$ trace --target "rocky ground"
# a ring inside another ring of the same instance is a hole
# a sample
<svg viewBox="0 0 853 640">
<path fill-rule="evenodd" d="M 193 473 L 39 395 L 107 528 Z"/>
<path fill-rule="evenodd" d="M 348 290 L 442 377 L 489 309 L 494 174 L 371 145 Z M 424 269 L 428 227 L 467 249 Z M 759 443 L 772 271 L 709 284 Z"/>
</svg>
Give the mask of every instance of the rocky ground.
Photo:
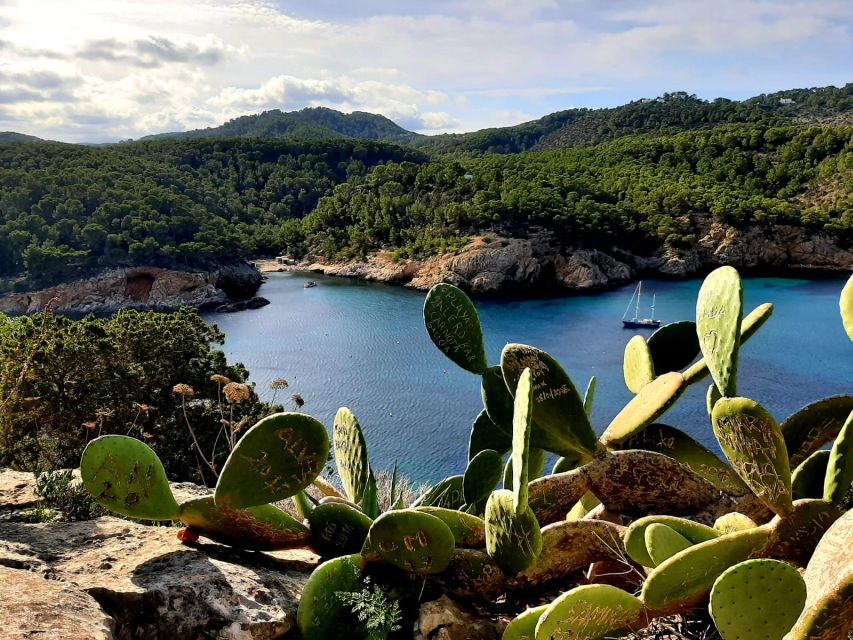
<svg viewBox="0 0 853 640">
<path fill-rule="evenodd" d="M 526 239 L 485 236 L 474 238 L 468 246 L 455 253 L 418 260 L 395 260 L 389 252 L 382 252 L 362 261 L 330 262 L 309 259 L 297 264 L 282 265 L 270 260 L 258 263 L 262 271 L 309 270 L 333 275 L 396 283 L 423 290 L 441 282 L 448 282 L 477 293 L 494 293 L 535 289 L 547 291 L 600 289 L 626 282 L 642 274 L 656 274 L 675 277 L 689 277 L 724 264 L 735 266 L 743 270 L 787 271 L 800 269 L 827 272 L 853 271 L 853 251 L 840 246 L 828 235 L 786 225 L 741 230 L 717 223 L 705 223 L 696 247 L 680 254 L 661 248 L 651 256 L 639 256 L 616 246 L 606 250 L 559 247 L 548 233 L 541 233 Z"/>
</svg>

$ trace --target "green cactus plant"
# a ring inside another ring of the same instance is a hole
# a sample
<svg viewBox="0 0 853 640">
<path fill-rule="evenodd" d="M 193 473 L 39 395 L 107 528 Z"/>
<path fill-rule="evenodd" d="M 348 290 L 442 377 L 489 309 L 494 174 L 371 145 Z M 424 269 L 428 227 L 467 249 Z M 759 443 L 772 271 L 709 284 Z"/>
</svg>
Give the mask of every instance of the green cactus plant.
<svg viewBox="0 0 853 640">
<path fill-rule="evenodd" d="M 162 464 L 156 454 L 148 445 L 131 437 L 116 435 L 106 435 L 92 440 L 84 450 L 81 461 L 81 476 L 84 487 L 97 503 L 113 512 L 133 518 L 145 520 L 176 520 L 179 514 L 179 507 L 173 495 Z"/>
<path fill-rule="evenodd" d="M 842 290 L 840 298 L 840 311 L 844 330 L 853 342 L 853 276 L 851 276 Z"/>
<path fill-rule="evenodd" d="M 719 633 L 724 640 L 781 640 L 791 630 L 804 606 L 806 598 L 806 585 L 796 568 L 786 562 L 770 559 L 751 559 L 730 567 L 719 576 L 712 587 L 709 610 Z"/>
<path fill-rule="evenodd" d="M 441 283 L 434 286 L 426 296 L 423 312 L 426 327 L 432 341 L 446 356 L 463 369 L 481 376 L 486 369 L 487 365 L 482 329 L 476 309 L 468 297 L 460 290 L 452 285 Z"/>
<path fill-rule="evenodd" d="M 466 504 L 471 505 L 483 505 L 491 492 L 499 483 L 503 474 L 503 461 L 501 455 L 496 451 L 488 449 L 480 452 L 473 458 L 469 462 L 463 477 L 463 493 Z M 482 509 L 477 507 L 478 511 Z"/>
<path fill-rule="evenodd" d="M 385 512 L 372 523 L 362 553 L 366 559 L 371 559 L 375 553 L 384 561 L 405 571 L 421 574 L 438 573 L 446 569 L 455 548 L 455 540 L 451 529 L 440 518 L 425 512 L 412 509 L 403 509 Z"/>
<path fill-rule="evenodd" d="M 363 558 L 357 554 L 338 557 L 327 561 L 315 568 L 304 587 L 297 610 L 297 624 L 303 640 L 327 640 L 337 635 L 341 630 L 355 626 L 350 612 L 338 596 L 338 592 L 351 592 L 360 589 L 362 585 L 361 575 L 365 565 Z"/>
<path fill-rule="evenodd" d="M 580 453 L 576 453 L 564 456 L 561 456 L 555 463 L 550 474 L 556 474 L 566 472 L 575 469 L 582 464 L 582 457 Z"/>
<path fill-rule="evenodd" d="M 655 379 L 655 368 L 649 347 L 644 337 L 640 335 L 635 335 L 630 339 L 625 348 L 623 363 L 623 373 L 626 386 L 632 393 L 637 394 L 648 384 Z"/>
<path fill-rule="evenodd" d="M 823 446 L 834 441 L 849 415 L 853 410 L 853 394 L 828 397 L 812 403 L 798 410 L 784 421 L 780 426 L 790 458 L 790 466 L 794 468 Z"/>
<path fill-rule="evenodd" d="M 566 520 L 569 521 L 582 519 L 600 504 L 601 502 L 591 491 L 587 491 L 569 511 L 566 515 Z"/>
<path fill-rule="evenodd" d="M 358 504 L 362 501 L 371 474 L 366 443 L 361 427 L 355 415 L 346 407 L 342 407 L 337 411 L 333 425 L 334 457 L 339 476 L 345 492 L 350 501 Z"/>
<path fill-rule="evenodd" d="M 757 403 L 749 399 L 724 397 L 715 404 L 712 414 L 712 421 L 714 432 L 725 454 L 740 477 L 765 504 L 778 514 L 784 514 L 792 511 L 791 476 L 787 452 L 780 428 L 771 415 Z"/>
<path fill-rule="evenodd" d="M 583 404 L 586 415 L 591 419 L 593 404 L 594 403 L 597 380 L 596 376 L 591 376 L 585 391 L 583 399 Z"/>
<path fill-rule="evenodd" d="M 307 518 L 310 526 L 311 547 L 322 557 L 331 557 L 349 555 L 359 552 L 362 548 L 373 520 L 354 505 L 335 501 L 330 502 L 323 502 L 312 509 Z"/>
<path fill-rule="evenodd" d="M 644 604 L 636 597 L 610 585 L 603 584 L 582 585 L 563 594 L 552 602 L 538 620 L 535 633 L 535 640 L 560 640 L 565 637 L 574 640 L 599 640 L 614 633 L 638 627 L 644 619 Z"/>
<path fill-rule="evenodd" d="M 497 451 L 502 456 L 511 449 L 511 435 L 499 429 L 496 424 L 492 421 L 485 409 L 477 416 L 472 426 L 469 439 L 468 452 L 468 461 L 472 460 L 476 455 L 482 451 L 489 449 Z M 501 377 L 501 385 L 503 381 Z"/>
<path fill-rule="evenodd" d="M 216 487 L 215 498 L 218 505 L 228 505 L 234 508 L 242 508 L 274 502 L 290 497 L 310 484 L 320 473 L 328 459 L 330 443 L 326 429 L 319 421 L 307 415 L 296 413 L 279 413 L 264 418 L 246 432 L 238 442 L 224 465 Z"/>
<path fill-rule="evenodd" d="M 438 507 L 414 507 L 416 511 L 422 512 L 436 517 L 443 521 L 450 529 L 453 534 L 456 546 L 474 549 L 484 548 L 485 544 L 485 521 L 480 517 L 460 511 Z"/>
<path fill-rule="evenodd" d="M 853 501 L 853 412 L 851 412 L 841 430 L 836 438 L 827 461 L 823 498 L 848 509 Z"/>
<path fill-rule="evenodd" d="M 543 351 L 526 345 L 509 344 L 502 350 L 501 367 L 507 387 L 512 390 L 516 389 L 523 370 L 527 368 L 531 369 L 533 384 L 536 390 L 532 402 L 532 413 L 533 429 L 531 435 L 531 445 L 562 455 L 569 455 L 576 451 L 589 456 L 594 455 L 599 445 L 584 408 L 583 403 L 572 381 L 556 360 Z"/>
<path fill-rule="evenodd" d="M 717 269 L 707 276 L 699 292 L 696 310 L 696 328 L 701 350 L 716 386 L 724 396 L 731 397 L 736 396 L 737 382 L 738 356 L 741 339 L 741 324 L 743 317 L 743 290 L 739 274 L 735 269 L 728 265 Z"/>
<path fill-rule="evenodd" d="M 810 498 L 815 499 L 823 497 L 830 451 L 822 450 L 814 453 L 801 463 L 793 472 L 791 477 L 792 487 L 792 496 L 794 500 Z"/>
<path fill-rule="evenodd" d="M 611 422 L 601 437 L 601 442 L 606 446 L 617 446 L 629 438 L 638 434 L 647 426 L 652 423 L 669 410 L 686 389 L 687 387 L 681 374 L 677 372 L 669 372 L 658 377 L 642 388 Z"/>
<path fill-rule="evenodd" d="M 744 514 L 737 512 L 733 512 L 722 515 L 715 520 L 713 528 L 721 534 L 726 534 L 753 528 L 758 526 L 756 522 Z"/>
<path fill-rule="evenodd" d="M 211 496 L 188 501 L 180 505 L 179 520 L 197 534 L 226 545 L 249 550 L 266 551 L 300 548 L 307 546 L 311 538 L 308 528 L 291 516 L 272 505 L 263 505 L 242 509 L 234 509 L 227 506 L 217 506 Z"/>
<path fill-rule="evenodd" d="M 527 609 L 512 620 L 507 626 L 502 636 L 502 640 L 535 640 L 535 630 L 539 620 L 547 609 L 549 605 L 542 605 L 537 607 Z"/>
<path fill-rule="evenodd" d="M 636 562 L 647 567 L 654 567 L 661 563 L 655 560 L 649 552 L 647 541 L 647 529 L 654 525 L 667 527 L 671 531 L 687 541 L 688 545 L 693 545 L 719 538 L 719 532 L 712 528 L 694 521 L 672 516 L 660 515 L 653 515 L 637 519 L 626 529 L 624 537 L 625 548 L 628 555 Z"/>
<path fill-rule="evenodd" d="M 673 371 L 679 371 L 690 365 L 700 353 L 700 347 L 697 335 L 695 321 L 679 321 L 662 326 L 649 337 L 647 341 L 655 372 L 661 374 Z"/>
<path fill-rule="evenodd" d="M 510 443 L 506 448 L 507 452 L 511 447 L 513 398 L 504 379 L 504 375 L 500 366 L 489 367 L 483 374 L 481 381 L 481 392 L 484 408 L 487 414 L 499 431 L 503 434 Z"/>
<path fill-rule="evenodd" d="M 655 567 L 659 565 L 669 558 L 692 545 L 693 543 L 670 527 L 664 524 L 658 523 L 652 523 L 645 530 L 645 547 Z"/>
<path fill-rule="evenodd" d="M 412 503 L 411 507 L 441 507 L 449 509 L 458 509 L 464 506 L 465 502 L 464 497 L 464 476 L 460 475 L 455 475 L 444 479 L 420 496 Z"/>
<path fill-rule="evenodd" d="M 506 591 L 507 581 L 507 576 L 498 564 L 483 551 L 472 549 L 457 548 L 453 553 L 447 568 L 442 573 L 432 576 L 451 598 L 462 598 L 466 600 L 485 604 L 493 602 Z"/>
</svg>

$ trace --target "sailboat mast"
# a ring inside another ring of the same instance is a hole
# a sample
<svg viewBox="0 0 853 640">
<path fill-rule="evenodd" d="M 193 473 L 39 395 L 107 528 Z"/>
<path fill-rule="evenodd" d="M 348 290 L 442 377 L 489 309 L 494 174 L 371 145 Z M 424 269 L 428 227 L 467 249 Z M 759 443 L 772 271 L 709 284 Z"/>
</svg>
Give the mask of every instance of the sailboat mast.
<svg viewBox="0 0 853 640">
<path fill-rule="evenodd" d="M 637 289 L 637 297 L 635 313 L 635 319 L 640 317 L 639 311 L 640 305 L 640 300 L 642 289 L 642 281 L 639 281 Z"/>
<path fill-rule="evenodd" d="M 653 300 L 651 308 L 652 312 L 652 320 L 656 319 L 655 318 L 655 310 L 656 294 L 653 294 Z"/>
</svg>

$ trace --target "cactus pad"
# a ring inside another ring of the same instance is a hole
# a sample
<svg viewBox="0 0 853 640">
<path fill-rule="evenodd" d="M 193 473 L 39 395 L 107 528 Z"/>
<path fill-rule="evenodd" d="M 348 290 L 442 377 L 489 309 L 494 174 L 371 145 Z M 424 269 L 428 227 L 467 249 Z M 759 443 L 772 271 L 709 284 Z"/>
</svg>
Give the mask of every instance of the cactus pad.
<svg viewBox="0 0 853 640">
<path fill-rule="evenodd" d="M 706 395 L 706 408 L 709 416 L 713 413 L 713 408 L 716 403 L 722 396 L 722 395 L 713 382 L 709 386 Z"/>
<path fill-rule="evenodd" d="M 296 413 L 279 413 L 264 418 L 246 432 L 234 448 L 223 468 L 216 489 L 215 496 L 217 505 L 227 504 L 235 508 L 242 508 L 278 501 L 292 496 L 309 485 L 317 477 L 328 460 L 329 450 L 329 438 L 325 427 L 317 420 L 307 415 Z"/>
<path fill-rule="evenodd" d="M 346 495 L 352 502 L 359 503 L 363 498 L 370 474 L 367 447 L 363 433 L 358 420 L 348 408 L 342 407 L 337 411 L 333 425 L 334 456 L 339 475 Z"/>
<path fill-rule="evenodd" d="M 446 569 L 455 546 L 454 536 L 450 528 L 440 519 L 427 513 L 410 509 L 388 511 L 374 521 L 369 531 L 365 547 L 379 554 L 383 560 L 405 571 L 424 574 L 438 573 Z"/>
<path fill-rule="evenodd" d="M 528 468 L 532 419 L 532 371 L 527 367 L 522 373 L 518 381 L 514 399 L 513 430 L 513 439 L 511 457 L 512 475 L 513 507 L 517 515 L 525 512 L 528 508 Z"/>
<path fill-rule="evenodd" d="M 679 535 L 691 545 L 702 543 L 719 537 L 719 533 L 714 529 L 694 521 L 672 516 L 660 515 L 654 515 L 641 518 L 633 522 L 626 530 L 624 539 L 627 554 L 635 561 L 644 566 L 653 567 L 658 564 L 648 552 L 646 536 L 647 529 L 653 525 L 663 525 Z"/>
<path fill-rule="evenodd" d="M 304 587 L 297 610 L 297 623 L 303 640 L 327 640 L 334 636 L 336 632 L 351 625 L 355 627 L 356 622 L 355 618 L 337 595 L 338 592 L 352 592 L 361 590 L 363 586 L 361 572 L 365 564 L 360 555 L 355 554 L 331 559 L 321 564 L 313 571 Z"/>
<path fill-rule="evenodd" d="M 474 515 L 460 511 L 435 507 L 415 507 L 416 511 L 423 512 L 436 517 L 443 521 L 450 529 L 454 536 L 456 546 L 475 549 L 485 547 L 485 523 L 483 519 Z"/>
<path fill-rule="evenodd" d="M 655 370 L 659 374 L 680 370 L 691 364 L 700 353 L 700 347 L 697 335 L 695 321 L 679 321 L 662 326 L 649 337 L 648 344 Z"/>
<path fill-rule="evenodd" d="M 579 520 L 583 518 L 601 503 L 599 499 L 591 492 L 587 491 L 569 511 L 566 516 L 566 521 Z"/>
<path fill-rule="evenodd" d="M 505 629 L 503 634 L 500 640 L 535 640 L 535 631 L 537 623 L 549 605 L 543 605 L 533 608 L 529 608 L 514 618 Z"/>
<path fill-rule="evenodd" d="M 806 585 L 796 568 L 785 562 L 769 559 L 751 559 L 729 568 L 716 579 L 711 592 L 709 610 L 716 626 L 723 640 L 781 640 L 795 623 L 805 603 L 806 597 Z"/>
<path fill-rule="evenodd" d="M 814 453 L 799 465 L 792 473 L 792 496 L 794 500 L 810 498 L 817 499 L 823 498 L 827 467 L 831 451 L 822 450 Z"/>
<path fill-rule="evenodd" d="M 643 336 L 636 335 L 630 339 L 625 348 L 623 362 L 623 374 L 626 386 L 635 395 L 655 378 L 655 369 L 649 348 Z"/>
<path fill-rule="evenodd" d="M 495 450 L 502 455 L 509 451 L 511 447 L 511 437 L 508 432 L 501 431 L 491 419 L 484 408 L 477 417 L 473 423 L 469 439 L 468 456 L 469 461 L 480 452 L 489 449 Z"/>
<path fill-rule="evenodd" d="M 535 640 L 561 640 L 566 637 L 575 640 L 599 640 L 613 633 L 637 627 L 644 618 L 643 603 L 636 597 L 610 585 L 602 584 L 578 586 L 555 599 L 542 615 L 537 623 Z"/>
<path fill-rule="evenodd" d="M 432 341 L 446 356 L 459 366 L 472 373 L 480 375 L 486 370 L 487 364 L 481 324 L 475 307 L 466 294 L 452 285 L 442 283 L 434 286 L 426 296 L 423 311 L 425 325 Z"/>
<path fill-rule="evenodd" d="M 842 290 L 840 298 L 840 309 L 844 330 L 853 342 L 853 276 L 851 276 Z"/>
<path fill-rule="evenodd" d="M 582 456 L 578 453 L 572 454 L 560 457 L 555 463 L 552 469 L 552 474 L 556 474 L 570 471 L 578 467 L 581 463 Z"/>
<path fill-rule="evenodd" d="M 483 373 L 481 383 L 481 394 L 485 411 L 496 427 L 510 439 L 512 431 L 513 397 L 507 386 L 500 366 L 490 367 Z"/>
<path fill-rule="evenodd" d="M 503 348 L 501 366 L 507 387 L 512 390 L 516 389 L 524 369 L 530 368 L 532 377 L 532 420 L 531 445 L 563 455 L 579 452 L 593 456 L 598 446 L 597 438 L 591 426 L 582 401 L 572 381 L 556 360 L 543 351 L 526 345 L 510 344 Z"/>
<path fill-rule="evenodd" d="M 514 493 L 506 490 L 499 490 L 492 493 L 487 502 L 485 511 L 486 531 L 486 548 L 489 555 L 506 571 L 516 573 L 523 571 L 532 565 L 541 552 L 543 542 L 539 525 L 531 509 L 527 507 L 519 513 L 516 510 L 516 497 Z"/>
<path fill-rule="evenodd" d="M 686 389 L 686 385 L 681 374 L 677 372 L 672 372 L 663 374 L 647 385 L 628 403 L 612 421 L 605 431 L 601 438 L 602 443 L 608 446 L 615 446 L 635 435 L 662 415 L 670 408 Z"/>
<path fill-rule="evenodd" d="M 825 445 L 834 441 L 853 408 L 853 395 L 841 395 L 822 399 L 800 409 L 785 420 L 780 427 L 784 437 L 792 468 L 797 466 L 816 451 Z"/>
<path fill-rule="evenodd" d="M 212 496 L 188 501 L 181 505 L 179 518 L 182 523 L 200 535 L 220 543 L 247 550 L 267 551 L 300 548 L 307 545 L 310 538 L 308 529 L 303 524 L 273 505 L 263 505 L 242 509 L 235 509 L 225 506 L 216 507 Z"/>
<path fill-rule="evenodd" d="M 506 575 L 497 563 L 482 551 L 471 549 L 456 549 L 452 555 L 449 565 L 445 571 L 435 577 L 450 597 L 473 601 L 486 604 L 492 602 L 506 591 Z"/>
<path fill-rule="evenodd" d="M 789 560 L 805 566 L 821 538 L 831 525 L 841 517 L 844 512 L 831 502 L 818 499 L 802 499 L 794 502 L 792 511 L 782 516 L 777 516 L 766 526 L 772 534 L 766 551 L 768 556 Z"/>
<path fill-rule="evenodd" d="M 853 412 L 851 412 L 835 441 L 831 450 L 827 465 L 823 498 L 848 509 L 853 498 L 851 491 L 853 487 Z"/>
<path fill-rule="evenodd" d="M 584 394 L 583 401 L 584 409 L 587 416 L 591 418 L 593 405 L 595 397 L 596 386 L 597 380 L 596 376 L 591 376 Z"/>
<path fill-rule="evenodd" d="M 489 448 L 477 454 L 469 463 L 463 477 L 463 491 L 465 502 L 469 505 L 476 505 L 486 500 L 491 492 L 499 483 L 503 472 L 503 460 L 499 453 Z"/>
<path fill-rule="evenodd" d="M 652 523 L 645 529 L 645 545 L 649 556 L 656 567 L 669 558 L 694 544 L 683 536 L 668 526 L 660 523 Z"/>
<path fill-rule="evenodd" d="M 465 504 L 464 495 L 464 477 L 461 475 L 455 475 L 444 479 L 418 498 L 412 504 L 413 507 L 440 507 L 450 509 L 459 509 Z"/>
<path fill-rule="evenodd" d="M 738 512 L 731 512 L 717 518 L 713 528 L 723 535 L 757 527 L 757 523 L 747 516 Z"/>
<path fill-rule="evenodd" d="M 354 506 L 338 502 L 323 502 L 313 509 L 308 516 L 311 535 L 311 545 L 318 555 L 325 557 L 333 557 L 351 554 L 361 550 L 373 521 L 365 514 Z"/>
<path fill-rule="evenodd" d="M 84 450 L 81 461 L 81 476 L 84 487 L 97 503 L 115 513 L 133 518 L 147 520 L 175 520 L 178 516 L 179 507 L 173 495 L 162 464 L 154 451 L 146 444 L 133 438 L 117 435 L 106 435 L 92 440 Z"/>
<path fill-rule="evenodd" d="M 735 471 L 761 500 L 776 513 L 788 513 L 792 508 L 790 469 L 786 447 L 779 427 L 773 417 L 757 403 L 747 398 L 723 398 L 715 404 L 712 416 L 713 429 L 722 449 Z"/>
<path fill-rule="evenodd" d="M 542 477 L 532 481 L 529 485 L 528 502 L 540 523 L 544 525 L 565 519 L 567 513 L 584 495 L 588 490 L 588 480 L 585 468 L 581 467 L 570 471 Z"/>
<path fill-rule="evenodd" d="M 717 487 L 733 495 L 743 495 L 748 491 L 747 487 L 732 469 L 709 450 L 679 429 L 663 424 L 654 424 L 647 427 L 640 433 L 624 441 L 621 445 L 620 449 L 639 449 L 656 452 L 670 457 L 685 465 Z"/>
<path fill-rule="evenodd" d="M 743 290 L 739 274 L 733 267 L 725 266 L 717 269 L 707 276 L 701 287 L 698 295 L 696 311 L 697 334 L 702 352 L 716 386 L 724 396 L 731 397 L 736 395 L 736 383 L 738 364 L 738 355 L 741 339 L 741 322 L 743 318 Z"/>
<path fill-rule="evenodd" d="M 767 543 L 770 534 L 766 529 L 756 528 L 719 537 L 696 544 L 669 558 L 651 572 L 643 586 L 642 598 L 647 608 L 657 615 L 679 612 L 701 602 L 711 589 L 717 577 L 730 567 L 761 553 Z"/>
</svg>

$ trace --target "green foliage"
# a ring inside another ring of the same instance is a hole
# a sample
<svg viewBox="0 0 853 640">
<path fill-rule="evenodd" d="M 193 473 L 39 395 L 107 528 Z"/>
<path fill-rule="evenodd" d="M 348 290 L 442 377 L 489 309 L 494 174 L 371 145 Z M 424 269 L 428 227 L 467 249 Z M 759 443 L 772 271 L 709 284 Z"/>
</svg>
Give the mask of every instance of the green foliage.
<svg viewBox="0 0 853 640">
<path fill-rule="evenodd" d="M 328 560 L 317 567 L 312 573 L 304 587 L 297 610 L 297 624 L 303 640 L 343 640 L 359 636 L 352 632 L 357 629 L 357 618 L 353 614 L 350 607 L 341 600 L 338 593 L 353 593 L 363 590 L 362 571 L 365 562 L 358 553 Z"/>
<path fill-rule="evenodd" d="M 71 522 L 91 520 L 107 513 L 90 495 L 82 484 L 74 479 L 72 469 L 61 470 L 36 473 L 34 493 L 43 500 L 43 506 L 58 513 L 62 520 Z"/>
<path fill-rule="evenodd" d="M 199 466 L 186 420 L 192 424 L 201 447 L 216 465 L 221 465 L 230 450 L 221 434 L 223 416 L 217 397 L 220 384 L 210 379 L 212 374 L 220 374 L 235 382 L 245 382 L 249 374 L 241 364 L 228 365 L 224 353 L 215 347 L 224 341 L 224 335 L 214 326 L 206 324 L 196 310 L 188 308 L 169 314 L 124 310 L 109 318 L 88 317 L 78 321 L 50 313 L 10 319 L 0 315 L 0 466 L 31 470 L 75 467 L 88 441 L 100 434 L 129 434 L 142 438 L 160 457 L 170 479 L 203 482 L 215 479 Z M 253 387 L 249 387 L 249 398 L 234 407 L 233 421 L 255 422 L 271 409 L 259 401 Z M 193 401 L 185 403 L 170 390 L 180 382 L 194 389 Z"/>
<path fill-rule="evenodd" d="M 390 634 L 401 629 L 402 616 L 400 606 L 398 601 L 390 599 L 387 593 L 378 585 L 371 586 L 370 576 L 366 576 L 364 580 L 364 586 L 362 590 L 352 592 L 340 591 L 336 594 L 343 604 L 349 608 L 366 630 L 366 640 L 386 640 Z"/>
</svg>

